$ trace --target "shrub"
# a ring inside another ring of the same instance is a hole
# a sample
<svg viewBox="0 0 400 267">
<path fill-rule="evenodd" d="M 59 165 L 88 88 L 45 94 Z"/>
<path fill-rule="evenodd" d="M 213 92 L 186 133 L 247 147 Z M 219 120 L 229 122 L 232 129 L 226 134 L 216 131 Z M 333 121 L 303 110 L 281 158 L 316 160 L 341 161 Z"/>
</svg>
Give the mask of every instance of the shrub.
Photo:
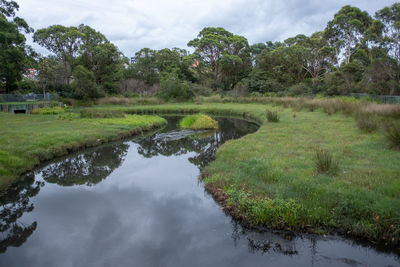
<svg viewBox="0 0 400 267">
<path fill-rule="evenodd" d="M 76 118 L 79 117 L 79 114 L 70 112 L 66 112 L 68 113 L 63 113 L 59 114 L 58 119 L 63 120 L 67 120 L 71 121 L 71 120 Z"/>
<path fill-rule="evenodd" d="M 396 149 L 400 149 L 400 123 L 396 123 L 392 122 L 393 123 L 389 123 L 384 127 L 385 133 L 386 138 L 388 142 L 391 147 Z"/>
<path fill-rule="evenodd" d="M 85 109 L 80 111 L 80 117 L 83 118 L 121 118 L 125 117 L 125 113 L 123 111 L 117 110 L 105 110 L 89 109 Z"/>
<path fill-rule="evenodd" d="M 195 114 L 197 115 L 193 115 L 187 116 L 180 121 L 180 128 L 185 129 L 191 129 L 195 130 L 206 129 L 217 129 L 218 127 L 218 122 L 210 117 L 206 115 L 202 114 Z"/>
<path fill-rule="evenodd" d="M 74 79 L 72 83 L 72 87 L 74 91 L 74 96 L 79 99 L 94 99 L 99 97 L 103 95 L 103 94 L 99 89 L 95 81 L 95 77 L 93 73 L 84 67 L 80 65 L 79 65 L 74 69 L 73 74 Z"/>
<path fill-rule="evenodd" d="M 279 116 L 277 112 L 278 111 L 270 111 L 268 109 L 266 114 L 268 122 L 279 122 L 280 118 L 279 120 Z"/>
<path fill-rule="evenodd" d="M 369 133 L 375 131 L 378 127 L 377 123 L 374 117 L 369 115 L 363 114 L 362 115 L 358 115 L 356 119 L 356 124 L 359 129 L 365 132 Z"/>
<path fill-rule="evenodd" d="M 195 96 L 203 96 L 207 97 L 212 95 L 213 91 L 210 87 L 204 86 L 199 84 L 191 83 L 190 86 L 191 91 L 193 92 Z"/>
<path fill-rule="evenodd" d="M 227 92 L 227 96 L 232 97 L 245 97 L 249 95 L 249 90 L 247 84 L 242 82 L 238 82 L 232 90 Z M 259 92 L 255 92 L 252 94 L 257 93 Z"/>
<path fill-rule="evenodd" d="M 177 76 L 172 73 L 166 75 L 161 79 L 159 92 L 157 94 L 162 100 L 167 101 L 185 101 L 190 100 L 194 97 L 194 93 L 192 92 L 188 83 L 186 82 L 182 82 Z"/>
<path fill-rule="evenodd" d="M 311 88 L 305 84 L 304 83 L 300 83 L 292 86 L 287 90 L 287 95 L 290 96 L 295 96 L 306 95 L 310 93 L 311 92 Z"/>
<path fill-rule="evenodd" d="M 324 174 L 329 173 L 334 175 L 337 173 L 338 169 L 338 163 L 334 160 L 332 155 L 329 151 L 319 148 L 320 149 L 316 149 L 314 157 L 315 164 L 315 168 L 316 172 L 320 174 Z"/>
<path fill-rule="evenodd" d="M 123 97 L 103 97 L 105 98 L 101 98 L 96 101 L 96 104 L 102 105 L 104 104 L 121 105 L 126 105 L 130 104 L 129 98 Z"/>
<path fill-rule="evenodd" d="M 65 112 L 65 110 L 61 107 L 55 106 L 57 107 L 46 107 L 35 109 L 32 110 L 31 114 L 38 115 L 55 115 L 60 114 Z"/>
</svg>

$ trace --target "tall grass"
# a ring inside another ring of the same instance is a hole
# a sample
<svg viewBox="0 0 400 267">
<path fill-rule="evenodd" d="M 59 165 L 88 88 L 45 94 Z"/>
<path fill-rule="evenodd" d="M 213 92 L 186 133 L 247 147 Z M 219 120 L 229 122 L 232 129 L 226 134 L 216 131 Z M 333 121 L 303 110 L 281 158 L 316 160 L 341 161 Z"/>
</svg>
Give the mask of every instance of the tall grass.
<svg viewBox="0 0 400 267">
<path fill-rule="evenodd" d="M 214 96 L 198 98 L 198 101 L 210 103 L 258 103 L 278 105 L 287 108 L 291 108 L 296 110 L 305 109 L 303 110 L 313 111 L 317 109 L 320 109 L 329 115 L 341 112 L 347 115 L 353 115 L 361 113 L 369 114 L 400 119 L 400 104 L 382 104 L 360 101 L 354 98 L 346 97 L 326 99 L 321 98 L 287 97 L 259 97 L 261 96 L 253 97 L 222 97 L 218 95 L 214 95 Z"/>
<path fill-rule="evenodd" d="M 327 150 L 321 148 L 317 148 L 314 155 L 315 171 L 320 174 L 330 174 L 334 175 L 337 174 L 338 169 L 338 165 L 337 161 L 335 161 L 331 153 Z"/>
<path fill-rule="evenodd" d="M 376 131 L 378 127 L 378 124 L 374 116 L 369 115 L 365 114 L 361 114 L 356 117 L 356 124 L 359 129 L 367 133 L 370 133 Z"/>
<path fill-rule="evenodd" d="M 386 124 L 384 128 L 386 138 L 390 146 L 391 147 L 395 149 L 400 149 L 400 123 L 398 122 L 393 122 Z"/>
<path fill-rule="evenodd" d="M 270 122 L 275 122 L 275 123 L 279 122 L 280 119 L 277 111 L 273 111 L 267 110 L 266 113 L 266 117 L 269 123 Z"/>
</svg>

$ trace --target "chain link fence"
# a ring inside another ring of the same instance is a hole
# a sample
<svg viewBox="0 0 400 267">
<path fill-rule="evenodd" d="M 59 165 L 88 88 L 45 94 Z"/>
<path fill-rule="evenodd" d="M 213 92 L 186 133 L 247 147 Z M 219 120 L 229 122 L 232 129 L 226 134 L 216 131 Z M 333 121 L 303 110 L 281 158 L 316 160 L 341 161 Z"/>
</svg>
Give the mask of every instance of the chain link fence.
<svg viewBox="0 0 400 267">
<path fill-rule="evenodd" d="M 45 94 L 0 94 L 0 103 L 17 102 L 30 102 L 49 101 L 58 101 L 59 97 L 58 94 L 52 94 L 49 93 Z"/>
<path fill-rule="evenodd" d="M 379 102 L 391 104 L 398 103 L 400 103 L 400 96 L 379 95 L 370 94 L 353 93 L 355 94 L 352 94 L 350 95 L 358 99 L 371 99 L 378 100 Z"/>
</svg>

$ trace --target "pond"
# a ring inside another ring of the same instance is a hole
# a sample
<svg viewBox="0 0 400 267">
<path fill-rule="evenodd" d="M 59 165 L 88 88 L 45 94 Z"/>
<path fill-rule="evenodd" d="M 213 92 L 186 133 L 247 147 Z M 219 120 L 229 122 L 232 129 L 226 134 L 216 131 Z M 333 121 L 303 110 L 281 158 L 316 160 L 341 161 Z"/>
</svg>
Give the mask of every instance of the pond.
<svg viewBox="0 0 400 267">
<path fill-rule="evenodd" d="M 201 168 L 215 158 L 216 149 L 227 140 L 234 139 L 257 130 L 257 125 L 237 119 L 218 119 L 221 128 L 216 132 L 179 131 L 176 126 L 179 117 L 168 117 L 168 127 L 156 133 L 83 151 L 57 160 L 39 168 L 13 185 L 0 199 L 0 266 L 199 266 L 400 266 L 400 260 L 398 254 L 378 250 L 370 246 L 357 243 L 351 240 L 336 236 L 291 235 L 267 231 L 260 232 L 246 229 L 223 212 L 221 208 L 205 190 L 199 176 Z"/>
</svg>

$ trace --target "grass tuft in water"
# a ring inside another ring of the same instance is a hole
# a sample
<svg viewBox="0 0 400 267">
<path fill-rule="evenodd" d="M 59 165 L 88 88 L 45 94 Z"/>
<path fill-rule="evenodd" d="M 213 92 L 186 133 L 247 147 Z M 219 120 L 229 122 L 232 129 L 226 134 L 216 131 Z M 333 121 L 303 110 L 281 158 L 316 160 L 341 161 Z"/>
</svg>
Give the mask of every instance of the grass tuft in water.
<svg viewBox="0 0 400 267">
<path fill-rule="evenodd" d="M 195 114 L 197 115 L 193 115 L 187 116 L 181 120 L 179 124 L 181 129 L 191 129 L 195 130 L 206 129 L 217 129 L 218 127 L 218 123 L 217 121 L 212 119 L 210 116 L 202 114 Z"/>
</svg>

